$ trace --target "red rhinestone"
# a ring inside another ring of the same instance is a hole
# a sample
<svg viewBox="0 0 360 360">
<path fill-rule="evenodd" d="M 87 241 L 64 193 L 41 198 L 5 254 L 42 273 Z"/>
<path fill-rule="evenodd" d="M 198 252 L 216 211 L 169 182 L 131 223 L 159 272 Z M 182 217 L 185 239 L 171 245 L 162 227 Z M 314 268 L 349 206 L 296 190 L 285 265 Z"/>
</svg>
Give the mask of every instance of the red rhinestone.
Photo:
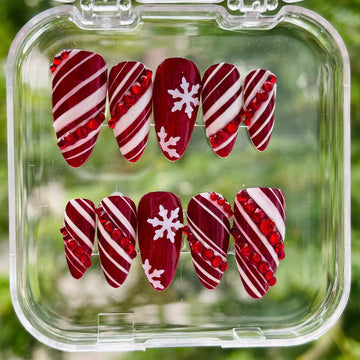
<svg viewBox="0 0 360 360">
<path fill-rule="evenodd" d="M 84 251 L 81 247 L 77 247 L 73 252 L 76 257 L 79 258 L 83 255 Z"/>
<path fill-rule="evenodd" d="M 268 81 L 264 83 L 263 88 L 266 92 L 269 92 L 273 90 L 273 88 L 274 84 L 272 82 Z"/>
<path fill-rule="evenodd" d="M 224 206 L 223 204 L 224 211 L 230 214 L 231 212 L 232 214 L 232 210 L 231 205 L 227 202 L 225 202 Z"/>
<path fill-rule="evenodd" d="M 116 120 L 112 118 L 112 120 L 111 118 L 108 122 L 108 126 L 112 129 L 114 129 L 117 121 Z"/>
<path fill-rule="evenodd" d="M 66 144 L 64 138 L 61 138 L 58 142 L 58 144 L 57 144 L 60 149 L 64 149 L 66 146 Z"/>
<path fill-rule="evenodd" d="M 268 92 L 267 94 L 264 90 L 260 90 L 257 94 L 256 97 L 257 95 L 257 99 L 261 102 L 263 102 L 267 100 L 268 98 Z"/>
<path fill-rule="evenodd" d="M 261 272 L 259 273 L 265 274 L 269 269 L 269 264 L 265 262 L 262 262 L 258 264 L 258 270 Z"/>
<path fill-rule="evenodd" d="M 211 260 L 214 255 L 214 254 L 213 250 L 209 249 L 206 249 L 202 251 L 202 257 L 206 260 Z"/>
<path fill-rule="evenodd" d="M 275 232 L 271 233 L 268 239 L 270 244 L 273 246 L 275 246 L 281 239 L 281 237 L 279 233 L 278 232 Z"/>
<path fill-rule="evenodd" d="M 135 97 L 132 93 L 129 92 L 125 94 L 124 99 L 124 100 L 127 105 L 132 105 L 136 102 L 136 98 Z"/>
<path fill-rule="evenodd" d="M 88 129 L 91 131 L 92 131 L 96 130 L 99 126 L 99 125 L 96 119 L 94 118 L 90 120 L 87 124 Z"/>
<path fill-rule="evenodd" d="M 211 261 L 212 265 L 216 268 L 220 267 L 221 263 L 222 265 L 222 260 L 220 256 L 215 256 Z"/>
<path fill-rule="evenodd" d="M 251 101 L 250 106 L 253 111 L 254 111 L 258 110 L 260 106 L 260 104 L 256 98 L 255 98 Z"/>
<path fill-rule="evenodd" d="M 122 237 L 120 241 L 120 246 L 124 248 L 128 246 L 130 242 L 129 238 L 125 237 Z"/>
<path fill-rule="evenodd" d="M 274 275 L 272 271 L 270 270 L 268 270 L 264 275 L 264 276 L 266 280 L 269 280 L 274 277 L 272 276 Z"/>
<path fill-rule="evenodd" d="M 230 229 L 230 231 L 233 236 L 234 237 L 238 237 L 240 234 L 240 232 L 238 228 L 234 227 Z"/>
<path fill-rule="evenodd" d="M 53 62 L 55 66 L 58 66 L 61 62 L 61 57 L 54 57 Z"/>
<path fill-rule="evenodd" d="M 142 76 L 140 82 L 141 86 L 144 88 L 148 88 L 150 84 L 151 81 L 149 77 L 145 76 Z"/>
<path fill-rule="evenodd" d="M 145 72 L 146 77 L 150 79 L 152 78 L 152 71 L 150 69 L 146 69 Z"/>
<path fill-rule="evenodd" d="M 236 197 L 238 201 L 238 202 L 243 203 L 245 203 L 248 199 L 247 192 L 244 190 L 243 190 L 237 194 Z"/>
<path fill-rule="evenodd" d="M 190 233 L 187 238 L 188 242 L 191 244 L 196 240 L 193 234 Z"/>
<path fill-rule="evenodd" d="M 138 95 L 142 92 L 142 88 L 141 88 L 140 84 L 134 84 L 131 89 L 131 90 L 133 94 Z"/>
<path fill-rule="evenodd" d="M 224 130 L 220 130 L 217 134 L 216 137 L 217 135 L 217 140 L 219 144 L 220 144 L 226 140 L 228 136 L 226 132 Z"/>
<path fill-rule="evenodd" d="M 69 146 L 74 144 L 75 143 L 75 139 L 73 135 L 74 134 L 69 134 L 65 136 L 64 140 L 65 142 L 65 146 Z"/>
<path fill-rule="evenodd" d="M 278 241 L 280 242 L 276 243 L 275 247 L 275 251 L 279 254 L 280 252 L 284 251 L 284 243 L 282 241 Z"/>
<path fill-rule="evenodd" d="M 275 75 L 273 74 L 272 74 L 268 77 L 268 81 L 274 84 L 275 84 L 277 79 Z"/>
<path fill-rule="evenodd" d="M 228 124 L 226 130 L 227 128 L 227 131 L 231 134 L 235 134 L 238 129 L 238 124 L 237 122 L 233 120 L 234 121 L 232 121 Z"/>
<path fill-rule="evenodd" d="M 134 251 L 132 251 L 129 255 L 131 259 L 134 259 L 137 255 L 137 253 L 135 249 Z"/>
<path fill-rule="evenodd" d="M 60 54 L 61 59 L 66 59 L 68 56 L 68 52 L 66 51 L 62 51 L 61 56 Z"/>
<path fill-rule="evenodd" d="M 203 246 L 199 241 L 196 241 L 192 246 L 192 250 L 196 253 L 201 253 L 204 247 Z"/>
<path fill-rule="evenodd" d="M 122 235 L 122 231 L 121 233 L 120 229 L 116 228 L 114 228 L 111 234 L 112 239 L 116 240 L 114 241 L 120 240 L 120 239 Z"/>
<path fill-rule="evenodd" d="M 77 243 L 73 240 L 69 240 L 67 243 L 67 247 L 68 247 L 70 251 L 74 251 L 77 247 Z"/>
<path fill-rule="evenodd" d="M 183 233 L 186 235 L 184 236 L 189 236 L 190 232 L 189 228 L 186 226 L 184 226 L 183 231 Z"/>
<path fill-rule="evenodd" d="M 218 146 L 219 142 L 216 135 L 211 135 L 213 136 L 210 136 L 209 140 L 212 147 L 214 148 Z"/>
<path fill-rule="evenodd" d="M 56 70 L 56 66 L 53 64 L 51 64 L 50 69 L 52 73 Z"/>
<path fill-rule="evenodd" d="M 244 243 L 240 244 L 240 249 L 241 255 L 245 257 L 249 257 L 252 252 L 253 252 L 253 248 L 247 243 Z"/>
<path fill-rule="evenodd" d="M 134 244 L 131 242 L 130 242 L 126 248 L 125 250 L 127 254 L 132 254 L 130 253 L 134 252 L 135 248 Z"/>
<path fill-rule="evenodd" d="M 268 280 L 268 284 L 271 286 L 274 286 L 275 285 L 277 281 L 276 277 L 272 277 L 272 278 Z"/>
<path fill-rule="evenodd" d="M 225 203 L 225 199 L 220 197 L 217 201 L 217 203 L 221 206 L 223 206 Z"/>
<path fill-rule="evenodd" d="M 265 215 L 263 211 L 262 210 L 258 208 L 259 209 L 256 209 L 252 215 L 252 218 L 255 223 L 259 223 L 263 220 Z"/>
<path fill-rule="evenodd" d="M 226 262 L 222 262 L 220 266 L 219 267 L 220 271 L 224 272 L 226 271 L 228 267 L 228 263 Z"/>
<path fill-rule="evenodd" d="M 88 132 L 87 128 L 82 126 L 83 127 L 78 128 L 76 131 L 76 135 L 81 139 L 86 138 L 88 134 Z"/>
<path fill-rule="evenodd" d="M 273 221 L 270 219 L 264 219 L 260 224 L 260 229 L 262 233 L 266 236 L 270 235 L 275 229 L 275 225 Z"/>
<path fill-rule="evenodd" d="M 91 259 L 89 257 L 86 262 L 84 264 L 85 267 L 88 268 L 92 265 Z"/>
<path fill-rule="evenodd" d="M 67 230 L 66 230 L 65 226 L 64 226 L 60 228 L 60 232 L 62 235 L 66 235 L 67 234 Z"/>
<path fill-rule="evenodd" d="M 113 226 L 111 222 L 109 221 L 107 221 L 104 226 L 105 230 L 110 233 L 111 231 L 112 233 L 113 227 Z"/>
<path fill-rule="evenodd" d="M 105 212 L 101 212 L 99 215 L 99 219 L 102 224 L 104 224 L 107 220 L 107 216 Z"/>
<path fill-rule="evenodd" d="M 87 253 L 83 253 L 80 258 L 80 261 L 84 264 L 86 262 L 87 262 L 88 257 Z"/>
<path fill-rule="evenodd" d="M 118 104 L 117 102 L 116 109 L 116 115 L 120 117 L 120 116 L 124 115 L 127 111 L 127 107 L 125 103 L 123 102 L 119 102 Z"/>
<path fill-rule="evenodd" d="M 212 192 L 210 195 L 211 200 L 216 201 L 217 200 L 219 196 L 216 192 Z"/>
<path fill-rule="evenodd" d="M 249 199 L 244 205 L 244 209 L 246 213 L 250 214 L 254 212 L 256 208 L 256 206 L 255 202 L 251 199 Z"/>
<path fill-rule="evenodd" d="M 105 116 L 103 112 L 100 112 L 96 117 L 97 121 L 101 124 L 105 119 Z"/>
<path fill-rule="evenodd" d="M 278 258 L 280 261 L 284 259 L 285 257 L 285 252 L 283 251 L 278 254 Z"/>
<path fill-rule="evenodd" d="M 250 262 L 255 265 L 259 263 L 261 260 L 261 258 L 259 254 L 257 253 L 252 253 L 251 255 L 250 253 L 249 260 Z"/>
<path fill-rule="evenodd" d="M 244 123 L 246 126 L 250 126 L 252 117 L 253 117 L 253 112 L 249 109 L 250 110 L 246 110 L 245 113 Z"/>
<path fill-rule="evenodd" d="M 228 212 L 228 218 L 231 218 L 233 215 L 234 214 L 232 210 Z"/>
</svg>

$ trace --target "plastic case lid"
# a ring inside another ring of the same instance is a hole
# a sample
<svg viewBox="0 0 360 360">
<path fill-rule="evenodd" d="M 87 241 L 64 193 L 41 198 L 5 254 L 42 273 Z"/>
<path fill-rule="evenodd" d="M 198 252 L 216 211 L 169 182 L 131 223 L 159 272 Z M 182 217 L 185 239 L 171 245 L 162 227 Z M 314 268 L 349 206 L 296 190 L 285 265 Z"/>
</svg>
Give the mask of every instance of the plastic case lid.
<svg viewBox="0 0 360 360">
<path fill-rule="evenodd" d="M 349 105 L 350 75 L 348 54 L 342 40 L 331 25 L 317 14 L 300 7 L 284 6 L 276 15 L 266 16 L 259 10 L 275 6 L 277 1 L 228 3 L 231 10 L 243 10 L 243 14 L 231 14 L 222 6 L 213 4 L 189 5 L 157 4 L 132 6 L 129 2 L 106 2 L 103 7 L 94 1 L 81 1 L 81 6 L 63 5 L 41 13 L 24 26 L 13 42 L 8 56 L 7 73 L 10 262 L 11 296 L 17 315 L 28 331 L 45 344 L 59 349 L 76 351 L 141 350 L 152 347 L 185 346 L 213 346 L 232 347 L 296 345 L 318 338 L 336 322 L 345 307 L 350 288 L 350 132 Z M 202 74 L 209 65 L 222 61 L 235 64 L 243 75 L 255 68 L 270 68 L 278 77 L 276 124 L 270 146 L 263 154 L 257 153 L 250 145 L 245 131 L 241 131 L 231 156 L 225 159 L 216 158 L 206 142 L 201 113 L 186 155 L 176 164 L 170 163 L 160 154 L 152 128 L 147 149 L 139 163 L 129 165 L 121 158 L 111 132 L 104 128 L 90 159 L 81 169 L 71 169 L 65 164 L 57 147 L 52 125 L 50 72 L 48 68 L 54 55 L 62 49 L 80 48 L 102 54 L 110 67 L 122 60 L 137 59 L 154 70 L 164 58 L 179 56 L 191 58 L 197 63 Z M 147 192 L 156 190 L 173 191 L 185 205 L 193 195 L 203 191 L 218 191 L 230 200 L 242 186 L 280 187 L 287 196 L 286 258 L 277 271 L 278 284 L 261 300 L 250 299 L 244 292 L 235 263 L 233 247 L 229 252 L 229 268 L 215 291 L 205 290 L 196 277 L 187 245 L 183 247 L 174 281 L 164 293 L 157 293 L 146 283 L 138 256 L 124 285 L 119 289 L 112 289 L 105 283 L 95 251 L 93 265 L 79 282 L 68 275 L 60 232 L 66 202 L 73 197 L 91 198 L 95 204 L 115 190 L 120 190 L 136 202 Z"/>
</svg>

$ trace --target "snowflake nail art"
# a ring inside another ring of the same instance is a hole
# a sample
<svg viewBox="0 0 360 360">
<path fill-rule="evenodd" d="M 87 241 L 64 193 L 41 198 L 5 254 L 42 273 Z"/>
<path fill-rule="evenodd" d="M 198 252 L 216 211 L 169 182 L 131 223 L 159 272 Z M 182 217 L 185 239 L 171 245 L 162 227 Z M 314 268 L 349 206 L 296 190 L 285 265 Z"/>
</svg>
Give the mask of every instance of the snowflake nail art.
<svg viewBox="0 0 360 360">
<path fill-rule="evenodd" d="M 175 161 L 181 158 L 185 151 L 189 143 L 194 128 L 198 110 L 200 104 L 201 80 L 199 71 L 195 63 L 190 60 L 182 58 L 170 58 L 163 61 L 158 67 L 155 78 L 153 92 L 154 93 L 153 102 L 154 122 L 159 145 L 165 157 L 171 161 Z"/>
<path fill-rule="evenodd" d="M 176 195 L 168 192 L 152 192 L 143 196 L 139 203 L 138 210 L 138 236 L 140 253 L 145 273 L 152 287 L 158 291 L 165 290 L 170 284 L 174 276 L 178 262 L 180 253 L 182 239 L 183 217 L 183 213 L 180 200 Z"/>
</svg>

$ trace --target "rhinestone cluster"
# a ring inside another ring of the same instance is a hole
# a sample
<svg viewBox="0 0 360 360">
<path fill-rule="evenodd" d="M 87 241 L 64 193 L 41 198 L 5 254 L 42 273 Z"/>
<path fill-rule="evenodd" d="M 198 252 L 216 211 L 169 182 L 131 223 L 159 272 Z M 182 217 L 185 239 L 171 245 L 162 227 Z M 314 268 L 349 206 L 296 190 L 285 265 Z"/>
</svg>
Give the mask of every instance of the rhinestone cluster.
<svg viewBox="0 0 360 360">
<path fill-rule="evenodd" d="M 60 55 L 56 56 L 53 59 L 53 63 L 50 65 L 50 69 L 52 73 L 53 73 L 61 62 L 63 60 L 67 58 L 70 52 L 70 51 L 65 50 L 61 52 Z"/>
<path fill-rule="evenodd" d="M 210 195 L 210 199 L 215 202 L 219 205 L 223 207 L 224 210 L 227 214 L 230 219 L 233 215 L 233 212 L 230 204 L 226 201 L 224 197 L 219 194 L 215 192 L 212 192 Z"/>
</svg>

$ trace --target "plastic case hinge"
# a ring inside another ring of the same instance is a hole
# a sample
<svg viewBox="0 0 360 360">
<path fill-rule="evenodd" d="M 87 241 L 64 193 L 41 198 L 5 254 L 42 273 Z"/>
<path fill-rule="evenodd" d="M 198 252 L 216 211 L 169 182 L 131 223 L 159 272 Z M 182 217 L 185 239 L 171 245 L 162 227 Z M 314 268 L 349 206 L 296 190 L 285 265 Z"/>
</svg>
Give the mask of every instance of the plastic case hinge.
<svg viewBox="0 0 360 360">
<path fill-rule="evenodd" d="M 132 0 L 80 0 L 80 6 L 84 20 L 87 20 L 91 22 L 100 22 L 105 21 L 110 18 L 116 17 L 123 20 L 130 19 L 132 12 Z"/>
<path fill-rule="evenodd" d="M 257 13 L 257 14 L 275 10 L 278 6 L 278 0 L 227 0 L 227 4 L 230 10 L 237 11 L 244 13 Z M 283 0 L 283 2 L 287 3 L 291 3 L 300 2 L 304 0 Z"/>
</svg>

